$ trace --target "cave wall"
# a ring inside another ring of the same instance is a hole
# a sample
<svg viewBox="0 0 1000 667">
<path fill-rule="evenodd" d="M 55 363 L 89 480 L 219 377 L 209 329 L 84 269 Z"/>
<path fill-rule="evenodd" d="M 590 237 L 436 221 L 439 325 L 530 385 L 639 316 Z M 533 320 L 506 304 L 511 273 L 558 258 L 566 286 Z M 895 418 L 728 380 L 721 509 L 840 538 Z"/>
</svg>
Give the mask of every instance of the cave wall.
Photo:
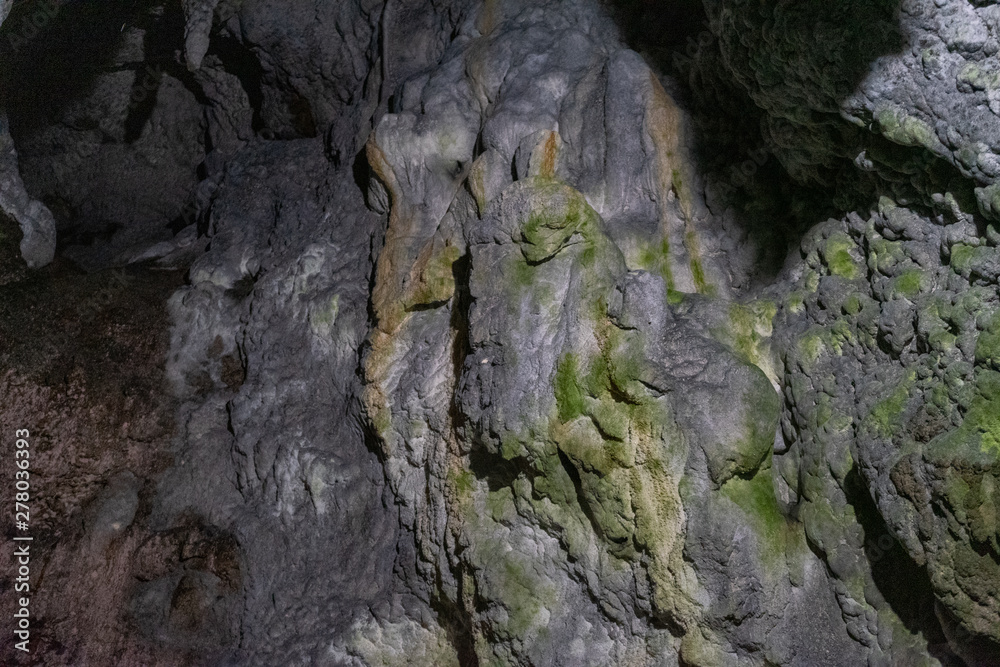
<svg viewBox="0 0 1000 667">
<path fill-rule="evenodd" d="M 71 538 L 52 530 L 52 560 L 76 597 L 87 588 L 66 555 L 69 544 L 89 544 L 88 558 L 117 563 L 115 593 L 102 602 L 118 621 L 101 650 L 73 627 L 73 613 L 50 604 L 43 664 L 98 664 L 113 648 L 135 660 L 172 664 L 489 665 L 993 665 L 1000 661 L 1000 554 L 996 486 L 1000 473 L 1000 336 L 995 65 L 1000 17 L 992 4 L 948 1 L 697 3 L 485 0 L 303 2 L 189 1 L 59 5 L 33 38 L 23 31 L 33 7 L 15 7 L 3 27 L 5 111 L 4 213 L 24 230 L 21 251 L 30 268 L 46 263 L 24 249 L 37 232 L 64 260 L 98 277 L 126 266 L 143 280 L 168 270 L 185 284 L 157 283 L 148 327 L 163 337 L 146 395 L 172 422 L 144 440 L 163 455 L 98 466 L 66 504 L 78 527 Z M 18 376 L 10 416 L 52 403 L 24 356 L 6 355 Z M 61 48 L 83 52 L 68 65 L 46 56 Z M 125 536 L 106 528 L 124 505 Z M 52 282 L 46 299 L 78 299 Z M 33 275 L 20 268 L 8 284 L 27 285 Z"/>
</svg>

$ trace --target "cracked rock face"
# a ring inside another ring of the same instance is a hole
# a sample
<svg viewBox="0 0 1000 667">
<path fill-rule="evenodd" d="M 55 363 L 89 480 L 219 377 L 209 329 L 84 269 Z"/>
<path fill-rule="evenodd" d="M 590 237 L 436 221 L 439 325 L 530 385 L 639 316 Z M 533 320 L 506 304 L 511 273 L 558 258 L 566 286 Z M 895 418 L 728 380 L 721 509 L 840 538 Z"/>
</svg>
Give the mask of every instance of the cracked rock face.
<svg viewBox="0 0 1000 667">
<path fill-rule="evenodd" d="M 88 49 L 79 67 L 29 66 L 47 43 L 20 30 L 32 8 L 4 6 L 4 107 L 0 286 L 61 314 L 86 287 L 65 287 L 82 268 L 94 284 L 127 274 L 97 311 L 114 345 L 139 345 L 119 319 L 137 311 L 157 337 L 137 400 L 79 423 L 54 407 L 63 390 L 79 408 L 116 386 L 126 367 L 91 382 L 75 356 L 53 371 L 19 344 L 0 348 L 12 420 L 58 415 L 58 427 L 34 427 L 70 461 L 92 432 L 113 433 L 116 418 L 135 422 L 126 455 L 86 456 L 84 483 L 45 488 L 67 511 L 46 514 L 44 552 L 55 573 L 35 593 L 51 600 L 83 598 L 90 569 L 111 573 L 99 606 L 112 619 L 99 648 L 72 623 L 80 603 L 42 606 L 44 665 L 98 664 L 112 654 L 143 664 L 270 665 L 942 665 L 1000 665 L 1000 155 L 995 63 L 1000 16 L 992 4 L 949 1 L 696 3 L 486 0 L 332 2 L 148 1 L 114 7 L 70 2 L 54 8 L 42 33 Z M 0 310 L 0 330 L 16 330 L 18 310 Z"/>
</svg>

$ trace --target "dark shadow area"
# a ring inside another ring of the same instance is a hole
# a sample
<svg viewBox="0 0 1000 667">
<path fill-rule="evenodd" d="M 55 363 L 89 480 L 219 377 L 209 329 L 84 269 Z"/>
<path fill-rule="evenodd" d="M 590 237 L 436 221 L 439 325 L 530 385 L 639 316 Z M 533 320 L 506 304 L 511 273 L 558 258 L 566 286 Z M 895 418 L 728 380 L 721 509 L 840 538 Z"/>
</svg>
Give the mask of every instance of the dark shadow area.
<svg viewBox="0 0 1000 667">
<path fill-rule="evenodd" d="M 980 635 L 974 635 L 963 627 L 957 619 L 942 605 L 938 603 L 935 608 L 938 618 L 948 637 L 962 646 L 963 656 L 968 667 L 994 667 L 1000 664 L 1000 645 Z"/>
<path fill-rule="evenodd" d="M 491 492 L 512 487 L 513 483 L 522 475 L 531 480 L 537 475 L 528 461 L 522 457 L 509 460 L 487 451 L 480 446 L 474 447 L 469 456 L 469 470 L 478 478 L 486 481 Z"/>
<path fill-rule="evenodd" d="M 252 128 L 255 133 L 259 133 L 266 129 L 266 124 L 263 119 L 261 113 L 264 103 L 263 81 L 264 73 L 262 66 L 256 55 L 246 46 L 230 36 L 219 33 L 213 33 L 207 55 L 218 57 L 226 70 L 236 76 L 247 96 L 252 112 Z"/>
<path fill-rule="evenodd" d="M 177 63 L 178 49 L 183 47 L 185 19 L 182 7 L 178 1 L 172 0 L 136 17 L 136 26 L 144 30 L 143 45 L 143 62 L 136 64 L 136 74 L 130 95 L 128 113 L 125 123 L 125 143 L 132 143 L 139 139 L 157 104 L 158 94 L 164 73 L 168 72 L 184 83 L 204 105 L 204 95 L 188 71 Z"/>
<path fill-rule="evenodd" d="M 479 667 L 480 663 L 475 648 L 471 618 L 457 603 L 437 597 L 431 600 L 431 608 L 437 615 L 437 620 L 448 635 L 449 640 L 457 654 L 459 667 Z M 458 600 L 463 598 L 463 577 L 456 577 L 459 584 Z"/>
<path fill-rule="evenodd" d="M 865 535 L 864 553 L 872 571 L 873 580 L 879 592 L 910 633 L 920 635 L 927 643 L 927 651 L 947 667 L 965 667 L 965 662 L 951 651 L 948 640 L 934 611 L 935 599 L 927 569 L 915 563 L 892 535 L 882 517 L 861 474 L 855 466 L 847 475 L 845 492 Z M 918 654 L 911 657 L 915 665 L 921 659 Z"/>
<path fill-rule="evenodd" d="M 671 63 L 676 54 L 694 50 L 705 37 L 699 38 L 700 33 L 708 32 L 708 24 L 702 0 L 608 0 L 622 29 L 627 42 L 657 64 Z"/>
<path fill-rule="evenodd" d="M 61 254 L 71 247 L 95 248 L 113 246 L 119 237 L 129 238 L 134 226 L 145 226 L 157 241 L 200 220 L 202 210 L 187 182 L 206 179 L 204 161 L 195 171 L 170 159 L 180 156 L 186 163 L 213 149 L 207 122 L 200 140 L 190 140 L 201 130 L 177 123 L 176 128 L 150 127 L 154 113 L 165 113 L 165 120 L 175 122 L 170 113 L 189 93 L 204 110 L 211 104 L 197 77 L 182 62 L 185 22 L 181 0 L 30 0 L 17 5 L 0 32 L 0 106 L 9 116 L 11 134 L 19 151 L 20 166 L 28 191 L 50 208 L 57 221 L 57 252 Z M 138 143 L 134 151 L 142 156 L 160 150 L 159 160 L 138 159 L 123 173 L 107 173 L 120 162 L 121 150 Z M 186 144 L 179 143 L 180 133 L 172 130 L 182 128 Z M 121 244 L 140 243 L 135 235 Z M 188 93 L 177 93 L 178 81 Z"/>
<path fill-rule="evenodd" d="M 901 149 L 909 158 L 926 150 L 900 147 L 845 122 L 835 111 L 818 112 L 815 97 L 830 96 L 833 104 L 853 93 L 879 57 L 904 51 L 906 44 L 896 27 L 899 0 L 832 2 L 817 0 L 777 7 L 777 3 L 712 3 L 719 8 L 725 7 L 725 26 L 720 26 L 720 16 L 708 16 L 701 2 L 694 0 L 607 0 L 630 47 L 641 53 L 654 70 L 668 77 L 666 87 L 691 117 L 688 140 L 697 169 L 706 184 L 707 198 L 716 215 L 730 206 L 759 252 L 758 263 L 762 277 L 774 276 L 807 229 L 820 220 L 871 205 L 883 188 L 880 175 L 862 172 L 853 164 L 853 157 L 869 143 L 879 144 L 883 151 Z M 765 109 L 758 102 L 782 85 L 791 92 L 782 109 Z M 834 26 L 843 40 L 822 40 L 812 36 L 822 26 Z M 823 153 L 818 147 L 840 150 L 840 154 Z M 812 75 L 825 77 L 822 82 L 809 81 Z"/>
<path fill-rule="evenodd" d="M 0 30 L 0 107 L 8 111 L 11 117 L 11 129 L 16 139 L 58 121 L 67 106 L 90 92 L 97 76 L 107 68 L 122 44 L 125 26 L 131 25 L 156 3 L 150 0 L 110 0 L 99 2 L 84 0 L 56 3 L 31 0 L 16 4 Z"/>
</svg>

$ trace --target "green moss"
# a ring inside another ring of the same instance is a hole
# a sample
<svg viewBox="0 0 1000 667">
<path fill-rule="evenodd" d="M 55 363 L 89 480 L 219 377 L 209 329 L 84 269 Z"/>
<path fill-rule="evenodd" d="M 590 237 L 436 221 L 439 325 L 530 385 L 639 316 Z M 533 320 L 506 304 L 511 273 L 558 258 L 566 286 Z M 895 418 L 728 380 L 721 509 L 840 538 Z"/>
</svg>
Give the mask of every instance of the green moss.
<svg viewBox="0 0 1000 667">
<path fill-rule="evenodd" d="M 895 266 L 906 259 L 906 255 L 902 242 L 898 241 L 889 241 L 883 238 L 875 238 L 869 241 L 870 250 L 869 255 L 869 264 L 872 269 L 884 275 L 892 275 Z"/>
<path fill-rule="evenodd" d="M 955 244 L 951 249 L 951 254 L 950 265 L 959 275 L 968 275 L 975 256 L 976 247 L 963 244 Z"/>
<path fill-rule="evenodd" d="M 976 188 L 975 191 L 978 207 L 983 215 L 994 221 L 1000 220 L 1000 184 L 995 183 L 984 188 Z M 992 234 L 995 235 L 1000 232 L 994 224 Z M 987 236 L 989 237 L 992 233 L 988 231 Z"/>
<path fill-rule="evenodd" d="M 622 442 L 627 438 L 629 425 L 628 414 L 620 408 L 619 404 L 605 396 L 602 400 L 597 400 L 591 410 L 591 416 L 602 436 L 607 440 Z"/>
<path fill-rule="evenodd" d="M 802 292 L 794 291 L 788 295 L 785 302 L 785 306 L 791 313 L 796 314 L 800 313 L 804 311 L 804 296 Z"/>
<path fill-rule="evenodd" d="M 475 486 L 475 476 L 471 471 L 462 469 L 452 469 L 449 474 L 452 485 L 461 496 L 471 496 Z"/>
<path fill-rule="evenodd" d="M 898 385 L 890 395 L 875 406 L 866 421 L 868 426 L 881 436 L 887 438 L 899 432 L 900 422 L 915 379 L 915 375 L 912 371 L 905 381 Z"/>
<path fill-rule="evenodd" d="M 545 198 L 551 202 L 551 207 L 535 208 L 521 227 L 521 249 L 524 256 L 530 263 L 539 263 L 551 257 L 560 251 L 574 234 L 581 232 L 586 236 L 593 234 L 597 221 L 597 215 L 586 201 L 582 194 L 564 185 L 535 178 L 534 182 Z"/>
<path fill-rule="evenodd" d="M 990 318 L 984 331 L 978 335 L 975 352 L 975 359 L 977 364 L 986 366 L 990 366 L 1000 371 L 1000 311 Z"/>
<path fill-rule="evenodd" d="M 750 362 L 759 365 L 760 360 L 764 357 L 766 350 L 763 346 L 773 333 L 773 319 L 777 312 L 777 305 L 770 301 L 761 300 L 745 304 L 735 304 L 731 306 L 729 312 L 731 325 L 736 335 L 737 351 Z"/>
<path fill-rule="evenodd" d="M 697 237 L 694 231 L 690 229 L 685 236 L 685 242 L 690 258 L 690 266 L 696 290 L 699 294 L 715 295 L 716 291 L 715 286 L 708 283 L 701 259 Z"/>
<path fill-rule="evenodd" d="M 507 432 L 503 435 L 501 439 L 500 453 L 503 458 L 507 460 L 511 460 L 523 456 L 527 453 L 524 445 L 519 438 L 512 433 Z"/>
<path fill-rule="evenodd" d="M 818 288 L 820 275 L 816 271 L 808 270 L 804 277 L 804 286 L 809 293 L 815 293 Z"/>
<path fill-rule="evenodd" d="M 638 381 L 645 359 L 645 351 L 639 335 L 624 335 L 616 329 L 612 329 L 613 334 L 607 342 L 603 357 L 607 368 L 607 378 L 611 387 L 627 400 L 636 400 L 645 393 Z"/>
<path fill-rule="evenodd" d="M 807 369 L 813 365 L 819 358 L 825 347 L 823 336 L 815 332 L 810 332 L 803 336 L 797 343 L 797 351 L 800 361 L 804 362 L 804 367 Z"/>
<path fill-rule="evenodd" d="M 571 510 L 578 509 L 576 489 L 574 482 L 563 465 L 556 450 L 555 446 L 551 446 L 551 450 L 540 456 L 533 458 L 532 464 L 538 473 L 532 480 L 534 491 L 539 498 L 547 498 L 558 507 Z"/>
<path fill-rule="evenodd" d="M 858 247 L 846 233 L 839 232 L 832 235 L 826 242 L 823 248 L 823 255 L 827 266 L 832 274 L 852 280 L 860 276 L 859 266 L 851 254 Z"/>
<path fill-rule="evenodd" d="M 580 253 L 579 260 L 582 267 L 586 269 L 590 269 L 594 267 L 598 254 L 598 244 L 589 236 L 585 238 L 582 252 Z"/>
<path fill-rule="evenodd" d="M 907 114 L 900 109 L 887 106 L 880 106 L 875 113 L 875 117 L 880 127 L 882 134 L 891 141 L 904 146 L 921 146 L 933 150 L 939 143 L 933 129 L 925 122 Z"/>
<path fill-rule="evenodd" d="M 847 315 L 853 316 L 861 312 L 863 305 L 858 295 L 856 294 L 851 294 L 844 302 L 842 306 L 842 312 Z"/>
<path fill-rule="evenodd" d="M 513 285 L 519 288 L 525 288 L 531 285 L 534 278 L 534 268 L 529 265 L 526 260 L 514 254 L 512 260 L 508 264 Z"/>
<path fill-rule="evenodd" d="M 916 269 L 910 269 L 905 271 L 894 280 L 894 290 L 901 295 L 908 297 L 912 297 L 917 295 L 921 292 L 922 276 L 922 272 Z"/>
<path fill-rule="evenodd" d="M 959 82 L 968 84 L 976 90 L 991 91 L 1000 89 L 1000 73 L 983 70 L 980 66 L 975 63 L 968 63 L 959 73 L 957 78 Z"/>
<path fill-rule="evenodd" d="M 623 332 L 606 322 L 599 325 L 600 353 L 582 358 L 569 353 L 559 360 L 553 382 L 556 396 L 556 415 L 550 427 L 550 439 L 575 468 L 580 487 L 579 498 L 605 547 L 619 559 L 635 559 L 638 549 L 650 555 L 649 573 L 657 592 L 654 597 L 664 609 L 674 606 L 684 597 L 670 573 L 669 559 L 678 557 L 674 550 L 675 535 L 681 528 L 679 497 L 663 457 L 668 454 L 662 443 L 673 423 L 662 405 L 634 387 L 643 362 L 641 337 L 634 332 Z M 561 489 L 558 481 L 548 478 L 562 466 L 555 465 L 535 478 L 535 493 Z M 564 502 L 572 496 L 566 491 L 561 499 L 553 498 L 553 502 Z M 580 536 L 575 542 L 583 544 L 587 541 Z"/>
<path fill-rule="evenodd" d="M 950 265 L 955 272 L 969 279 L 973 273 L 981 273 L 985 275 L 989 275 L 995 272 L 994 261 L 996 249 L 986 246 L 977 247 L 961 244 L 957 244 L 951 247 L 951 256 Z"/>
<path fill-rule="evenodd" d="M 769 340 L 773 330 L 773 319 L 777 312 L 777 306 L 773 302 L 762 300 L 744 304 L 734 303 L 729 307 L 727 325 L 712 331 L 714 337 L 729 348 L 735 355 L 744 361 L 761 369 L 776 387 L 779 382 L 776 366 L 771 353 Z"/>
<path fill-rule="evenodd" d="M 457 246 L 447 246 L 429 259 L 421 272 L 411 295 L 407 302 L 408 307 L 446 302 L 454 295 L 455 283 L 453 268 L 454 263 L 460 258 L 461 252 Z"/>
<path fill-rule="evenodd" d="M 948 353 L 956 350 L 957 336 L 946 330 L 937 330 L 930 333 L 928 337 L 928 343 L 931 349 L 940 353 Z"/>
<path fill-rule="evenodd" d="M 769 467 L 764 467 L 750 479 L 735 477 L 727 481 L 720 489 L 721 493 L 744 511 L 750 520 L 755 533 L 761 540 L 762 551 L 761 556 L 768 562 L 775 564 L 784 561 L 788 521 L 782 513 L 775 496 Z"/>
<path fill-rule="evenodd" d="M 508 612 L 508 621 L 505 629 L 513 637 L 524 639 L 541 625 L 541 610 L 555 604 L 557 598 L 551 585 L 546 585 L 523 564 L 517 561 L 513 555 L 508 555 L 503 564 L 501 583 L 501 600 Z"/>
<path fill-rule="evenodd" d="M 675 287 L 670 260 L 670 241 L 664 238 L 661 242 L 644 244 L 638 254 L 638 264 L 641 269 L 660 275 L 664 280 L 668 288 L 668 294 Z"/>
<path fill-rule="evenodd" d="M 995 465 L 1000 459 L 1000 373 L 993 371 L 982 371 L 977 379 L 976 391 L 968 401 L 968 407 L 962 423 L 958 428 L 934 438 L 927 446 L 926 452 L 929 457 L 939 460 L 950 466 L 954 466 L 956 459 L 966 462 L 965 467 L 969 465 Z"/>
<path fill-rule="evenodd" d="M 568 422 L 584 413 L 584 395 L 579 377 L 578 360 L 577 355 L 569 353 L 562 356 L 557 364 L 554 385 L 559 418 L 563 422 Z"/>
<path fill-rule="evenodd" d="M 511 523 L 516 517 L 516 509 L 514 503 L 513 494 L 510 488 L 502 488 L 495 491 L 489 492 L 486 496 L 485 502 L 487 510 L 494 521 L 507 524 Z"/>
</svg>

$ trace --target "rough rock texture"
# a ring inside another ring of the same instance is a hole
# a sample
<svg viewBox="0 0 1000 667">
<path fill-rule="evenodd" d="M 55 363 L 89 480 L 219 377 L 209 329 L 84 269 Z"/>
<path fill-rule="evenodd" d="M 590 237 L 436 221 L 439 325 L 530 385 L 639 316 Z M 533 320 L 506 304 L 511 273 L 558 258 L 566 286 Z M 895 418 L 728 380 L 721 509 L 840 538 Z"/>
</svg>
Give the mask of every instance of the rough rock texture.
<svg viewBox="0 0 1000 667">
<path fill-rule="evenodd" d="M 170 343 L 148 349 L 150 415 L 171 414 L 171 427 L 146 436 L 146 456 L 85 466 L 85 483 L 43 490 L 73 509 L 74 527 L 50 536 L 50 574 L 80 592 L 91 570 L 110 573 L 98 603 L 117 621 L 106 628 L 73 626 L 78 606 L 46 603 L 38 664 L 101 664 L 111 654 L 146 664 L 319 665 L 1000 665 L 1000 194 L 998 108 L 991 89 L 1000 17 L 992 4 L 958 0 L 836 3 L 716 0 L 694 3 L 486 0 L 307 2 L 186 1 L 61 5 L 44 30 L 85 55 L 68 69 L 43 60 L 45 39 L 17 32 L 30 7 L 15 8 L 5 27 L 4 102 L 19 160 L 0 183 L 20 183 L 55 214 L 63 256 L 99 277 L 125 265 L 147 285 L 184 267 L 187 278 L 164 303 L 170 328 L 151 317 L 147 326 Z M 87 436 L 65 436 L 90 392 L 57 410 L 57 390 L 18 356 L 4 381 L 12 411 L 73 462 Z M 34 278 L 15 258 L 3 256 L 3 283 L 22 293 Z M 110 298 L 126 308 L 141 290 L 128 284 Z M 100 649 L 85 633 L 111 633 Z M 92 412 L 98 431 L 115 419 Z"/>
<path fill-rule="evenodd" d="M 6 118 L 0 116 L 0 184 L 0 213 L 18 222 L 22 237 L 19 246 L 21 255 L 29 268 L 40 268 L 50 263 L 54 257 L 56 246 L 56 228 L 55 221 L 50 211 L 41 203 L 31 198 L 25 189 L 18 168 L 17 153 L 9 134 Z"/>
<path fill-rule="evenodd" d="M 176 579 L 222 571 L 235 572 L 227 583 L 234 591 L 238 584 L 237 553 L 233 541 L 192 517 L 169 533 L 153 534 L 148 519 L 158 477 L 171 466 L 170 444 L 175 432 L 176 403 L 164 392 L 164 362 L 169 345 L 167 297 L 183 283 L 181 272 L 151 272 L 141 269 L 84 274 L 61 257 L 44 269 L 27 273 L 25 265 L 11 267 L 19 252 L 10 226 L 3 226 L 0 321 L 0 419 L 9 429 L 28 428 L 35 465 L 30 506 L 32 566 L 33 654 L 20 661 L 8 637 L 0 649 L 3 664 L 73 665 L 144 664 L 185 665 L 212 653 L 182 645 L 161 648 L 136 642 L 131 610 L 138 583 L 169 574 Z M 13 576 L 8 569 L 4 575 L 2 613 L 9 618 L 14 613 Z M 4 539 L 0 552 L 5 563 L 14 562 L 15 541 Z M 167 607 L 172 623 L 184 623 L 184 610 Z M 15 535 L 10 517 L 4 519 L 4 535 Z"/>
</svg>

